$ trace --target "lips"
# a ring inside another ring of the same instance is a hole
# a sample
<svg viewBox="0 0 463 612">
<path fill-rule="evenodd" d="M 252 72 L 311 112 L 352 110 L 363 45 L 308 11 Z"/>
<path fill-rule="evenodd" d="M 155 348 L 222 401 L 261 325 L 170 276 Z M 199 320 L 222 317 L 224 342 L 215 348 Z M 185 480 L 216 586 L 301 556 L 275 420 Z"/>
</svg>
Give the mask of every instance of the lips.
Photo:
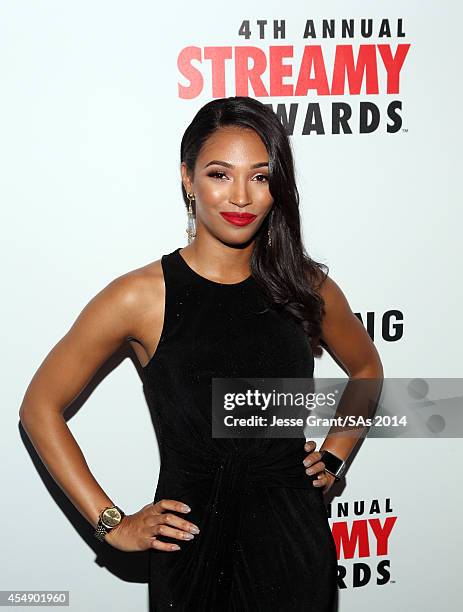
<svg viewBox="0 0 463 612">
<path fill-rule="evenodd" d="M 221 216 L 228 222 L 238 226 L 243 226 L 248 224 L 252 222 L 252 221 L 258 216 L 250 213 L 230 213 L 220 212 Z"/>
</svg>

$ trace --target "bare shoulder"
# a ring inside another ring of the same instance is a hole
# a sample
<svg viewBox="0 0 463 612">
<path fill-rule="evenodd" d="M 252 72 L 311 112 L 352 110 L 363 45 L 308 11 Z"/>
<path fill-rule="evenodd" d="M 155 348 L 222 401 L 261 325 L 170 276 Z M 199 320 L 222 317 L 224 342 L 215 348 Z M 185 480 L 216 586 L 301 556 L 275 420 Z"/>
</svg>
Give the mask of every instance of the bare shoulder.
<svg viewBox="0 0 463 612">
<path fill-rule="evenodd" d="M 62 411 L 82 390 L 98 369 L 118 348 L 122 343 L 132 338 L 138 339 L 139 343 L 135 351 L 140 361 L 144 363 L 149 352 L 155 344 L 162 325 L 164 304 L 164 283 L 160 261 L 155 261 L 145 266 L 121 275 L 110 282 L 93 297 L 84 307 L 68 331 L 49 352 L 38 368 L 29 385 L 22 406 L 34 406 L 39 404 L 42 399 L 55 410 Z"/>
<path fill-rule="evenodd" d="M 322 324 L 324 339 L 332 326 L 336 326 L 338 331 L 347 323 L 356 325 L 359 322 L 353 320 L 358 318 L 353 313 L 348 300 L 344 292 L 336 281 L 326 272 L 317 267 L 313 267 L 310 271 L 310 276 L 309 281 L 313 290 L 322 298 L 324 306 L 324 314 Z"/>
<path fill-rule="evenodd" d="M 138 310 L 148 301 L 162 289 L 163 281 L 163 274 L 160 259 L 143 266 L 129 271 L 120 275 L 110 282 L 104 289 L 107 295 L 112 297 L 120 305 Z"/>
<path fill-rule="evenodd" d="M 328 274 L 317 271 L 316 276 L 317 279 L 316 288 L 317 293 L 321 296 L 324 301 L 326 310 L 330 312 L 334 310 L 339 312 L 344 311 L 352 312 L 345 294 L 336 281 Z"/>
<path fill-rule="evenodd" d="M 306 267 L 306 275 L 307 281 L 312 291 L 322 298 L 326 307 L 341 306 L 341 305 L 345 307 L 347 301 L 343 292 L 339 286 L 331 277 L 328 272 L 315 265 Z"/>
<path fill-rule="evenodd" d="M 144 346 L 146 335 L 146 329 L 155 324 L 158 317 L 163 315 L 164 301 L 164 284 L 162 267 L 159 259 L 144 266 L 128 271 L 113 279 L 96 294 L 83 309 L 70 331 L 73 336 L 82 333 L 87 335 L 94 330 L 95 335 L 111 339 L 113 343 L 126 341 L 132 338 L 137 340 Z"/>
<path fill-rule="evenodd" d="M 322 338 L 332 355 L 350 376 L 361 374 L 366 377 L 382 375 L 382 366 L 380 358 L 375 346 L 360 320 L 352 310 L 347 297 L 337 282 L 327 274 L 317 271 L 317 281 L 315 288 L 316 292 L 320 295 L 324 302 L 324 314 L 321 325 L 322 329 Z"/>
<path fill-rule="evenodd" d="M 109 303 L 124 312 L 130 322 L 130 332 L 126 339 L 132 337 L 144 344 L 145 335 L 143 331 L 148 323 L 155 319 L 163 309 L 164 297 L 165 292 L 163 271 L 160 258 L 144 266 L 134 269 L 123 274 L 111 281 L 104 290 L 107 295 Z"/>
</svg>

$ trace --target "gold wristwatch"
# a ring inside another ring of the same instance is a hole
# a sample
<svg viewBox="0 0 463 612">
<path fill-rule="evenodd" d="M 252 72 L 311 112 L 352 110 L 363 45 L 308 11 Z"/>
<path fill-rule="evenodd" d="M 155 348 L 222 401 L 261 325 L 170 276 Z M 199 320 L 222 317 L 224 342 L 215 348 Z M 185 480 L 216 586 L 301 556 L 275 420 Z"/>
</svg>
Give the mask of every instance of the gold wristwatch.
<svg viewBox="0 0 463 612">
<path fill-rule="evenodd" d="M 98 540 L 103 541 L 105 540 L 105 536 L 115 527 L 120 524 L 125 515 L 125 514 L 119 507 L 115 506 L 111 506 L 106 508 L 100 513 L 98 521 L 94 535 Z"/>
</svg>

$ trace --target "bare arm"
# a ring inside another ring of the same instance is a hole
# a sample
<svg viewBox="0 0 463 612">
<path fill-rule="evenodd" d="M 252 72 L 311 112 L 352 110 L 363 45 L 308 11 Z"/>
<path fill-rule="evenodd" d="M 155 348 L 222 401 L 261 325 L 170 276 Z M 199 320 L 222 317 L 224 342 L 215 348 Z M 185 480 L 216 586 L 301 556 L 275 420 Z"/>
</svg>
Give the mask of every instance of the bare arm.
<svg viewBox="0 0 463 612">
<path fill-rule="evenodd" d="M 378 383 L 373 382 L 367 386 L 357 383 L 346 387 L 341 400 L 344 404 L 340 404 L 338 410 L 345 409 L 347 414 L 356 414 L 357 409 L 360 413 L 365 409 L 361 403 L 365 401 L 365 397 L 380 391 L 380 381 L 383 377 L 383 367 L 376 347 L 362 324 L 352 311 L 342 289 L 328 276 L 321 289 L 321 294 L 325 302 L 326 314 L 322 323 L 322 337 L 328 346 L 329 350 L 341 365 L 351 380 L 362 379 L 377 379 Z M 363 432 L 363 428 L 351 430 L 349 435 L 337 436 L 332 434 L 340 429 L 332 427 L 320 449 L 330 450 L 342 459 L 347 459 Z M 357 400 L 359 405 L 354 405 Z"/>
<path fill-rule="evenodd" d="M 99 514 L 105 507 L 114 505 L 92 475 L 81 450 L 66 423 L 63 414 L 67 406 L 77 397 L 99 368 L 130 335 L 135 335 L 134 326 L 139 319 L 143 300 L 143 278 L 130 273 L 114 280 L 87 304 L 65 336 L 57 343 L 46 357 L 34 375 L 26 391 L 19 413 L 21 422 L 47 469 L 72 502 L 92 525 L 96 526 Z"/>
<path fill-rule="evenodd" d="M 383 374 L 382 364 L 377 350 L 369 335 L 360 321 L 352 311 L 342 289 L 328 276 L 319 291 L 325 302 L 326 313 L 322 323 L 322 338 L 328 346 L 329 351 L 337 360 L 350 378 L 381 378 Z"/>
<path fill-rule="evenodd" d="M 381 382 L 383 378 L 383 367 L 376 347 L 362 324 L 353 312 L 342 290 L 331 278 L 327 276 L 319 291 L 325 302 L 325 315 L 322 322 L 322 339 L 326 344 L 330 353 L 348 375 L 351 381 L 358 379 L 372 379 L 368 385 L 354 382 L 346 386 L 338 410 L 344 410 L 346 414 L 361 414 L 368 411 L 368 400 L 377 400 L 381 391 Z M 320 460 L 320 451 L 324 449 L 329 450 L 341 459 L 347 459 L 365 430 L 361 427 L 350 430 L 349 435 L 335 435 L 342 429 L 332 426 L 318 452 L 312 452 L 316 446 L 314 441 L 306 442 L 305 449 L 310 452 L 308 466 Z M 326 481 L 322 476 L 321 485 Z"/>
</svg>

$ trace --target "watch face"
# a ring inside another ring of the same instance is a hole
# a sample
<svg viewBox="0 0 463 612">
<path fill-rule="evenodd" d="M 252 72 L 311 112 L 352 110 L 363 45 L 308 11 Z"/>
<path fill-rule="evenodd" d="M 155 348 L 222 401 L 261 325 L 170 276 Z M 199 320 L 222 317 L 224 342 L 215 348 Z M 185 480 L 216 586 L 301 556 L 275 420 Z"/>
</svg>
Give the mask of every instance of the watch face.
<svg viewBox="0 0 463 612">
<path fill-rule="evenodd" d="M 120 513 L 117 508 L 109 508 L 104 511 L 102 515 L 102 521 L 106 526 L 111 527 L 118 525 L 122 518 Z"/>
<path fill-rule="evenodd" d="M 342 460 L 331 453 L 327 451 L 323 454 L 322 459 L 326 467 L 327 471 L 328 471 L 336 475 L 340 470 L 344 464 L 343 460 Z"/>
</svg>

